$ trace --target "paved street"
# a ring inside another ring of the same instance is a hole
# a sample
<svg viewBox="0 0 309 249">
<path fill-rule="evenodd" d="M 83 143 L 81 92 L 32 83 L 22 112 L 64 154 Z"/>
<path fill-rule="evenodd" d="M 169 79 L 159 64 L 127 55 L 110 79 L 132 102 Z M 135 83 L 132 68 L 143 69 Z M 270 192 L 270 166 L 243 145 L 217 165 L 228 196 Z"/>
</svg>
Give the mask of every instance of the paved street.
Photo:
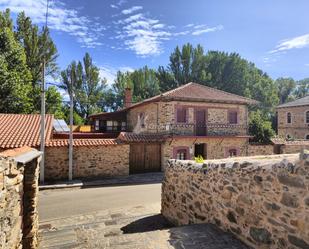
<svg viewBox="0 0 309 249">
<path fill-rule="evenodd" d="M 179 227 L 174 227 L 160 215 L 160 206 L 161 184 L 149 184 L 145 185 L 137 185 L 80 189 L 47 190 L 40 192 L 40 203 L 39 207 L 40 217 L 40 248 L 61 249 L 76 248 L 85 249 L 83 248 L 95 249 L 99 248 L 110 249 L 171 249 L 175 248 L 184 249 L 211 249 L 248 248 L 229 234 L 223 232 L 212 225 L 195 225 Z"/>
<path fill-rule="evenodd" d="M 124 186 L 102 187 L 78 189 L 52 190 L 40 191 L 39 200 L 39 212 L 40 220 L 42 221 L 90 213 L 96 212 L 98 211 L 119 208 L 125 208 L 143 205 L 158 204 L 158 213 L 160 210 L 161 188 L 161 184 L 146 184 L 144 185 L 132 185 Z"/>
</svg>

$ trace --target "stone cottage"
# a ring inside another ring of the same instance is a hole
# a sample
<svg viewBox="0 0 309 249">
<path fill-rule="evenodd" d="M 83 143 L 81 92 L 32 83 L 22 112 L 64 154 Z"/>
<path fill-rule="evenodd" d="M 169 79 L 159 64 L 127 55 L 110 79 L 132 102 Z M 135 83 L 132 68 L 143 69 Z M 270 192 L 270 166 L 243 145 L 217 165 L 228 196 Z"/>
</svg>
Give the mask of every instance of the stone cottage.
<svg viewBox="0 0 309 249">
<path fill-rule="evenodd" d="M 307 96 L 302 98 L 277 106 L 278 122 L 278 136 L 288 139 L 292 139 L 309 140 L 309 96 Z"/>
<path fill-rule="evenodd" d="M 134 142 L 130 142 L 130 153 L 129 157 L 130 173 L 161 170 L 166 161 L 171 158 L 180 159 L 190 159 L 197 156 L 201 156 L 208 159 L 221 158 L 236 156 L 244 156 L 248 154 L 248 148 L 249 138 L 247 126 L 248 126 L 248 106 L 257 104 L 257 101 L 195 83 L 189 83 L 175 89 L 137 103 L 132 104 L 132 94 L 130 89 L 126 89 L 124 104 L 125 108 L 121 110 L 111 113 L 102 113 L 90 116 L 90 122 L 92 126 L 92 132 L 108 134 L 121 137 L 124 136 L 139 137 L 143 136 L 143 140 L 138 143 Z"/>
</svg>

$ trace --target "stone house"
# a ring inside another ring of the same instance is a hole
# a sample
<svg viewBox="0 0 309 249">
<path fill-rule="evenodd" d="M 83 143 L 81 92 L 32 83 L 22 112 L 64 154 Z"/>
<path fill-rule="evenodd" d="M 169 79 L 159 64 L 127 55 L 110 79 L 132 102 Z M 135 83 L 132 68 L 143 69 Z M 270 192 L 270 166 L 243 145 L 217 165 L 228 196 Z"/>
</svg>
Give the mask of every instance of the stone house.
<svg viewBox="0 0 309 249">
<path fill-rule="evenodd" d="M 278 128 L 278 135 L 283 138 L 292 139 L 309 140 L 309 96 L 304 97 L 294 101 L 290 102 L 277 106 Z"/>
<path fill-rule="evenodd" d="M 208 87 L 195 83 L 189 83 L 175 89 L 137 103 L 132 103 L 132 94 L 130 89 L 126 89 L 124 103 L 125 108 L 121 110 L 111 113 L 103 113 L 91 115 L 89 119 L 92 128 L 92 132 L 99 133 L 108 133 L 114 136 L 124 134 L 137 137 L 143 136 L 143 141 L 136 142 L 129 142 L 130 146 L 129 158 L 130 172 L 140 172 L 162 170 L 167 160 L 171 158 L 180 159 L 191 159 L 199 155 L 206 159 L 222 158 L 234 156 L 244 156 L 248 154 L 249 138 L 247 127 L 248 125 L 248 106 L 252 104 L 257 104 L 257 101 Z M 147 140 L 151 135 L 151 141 Z"/>
</svg>

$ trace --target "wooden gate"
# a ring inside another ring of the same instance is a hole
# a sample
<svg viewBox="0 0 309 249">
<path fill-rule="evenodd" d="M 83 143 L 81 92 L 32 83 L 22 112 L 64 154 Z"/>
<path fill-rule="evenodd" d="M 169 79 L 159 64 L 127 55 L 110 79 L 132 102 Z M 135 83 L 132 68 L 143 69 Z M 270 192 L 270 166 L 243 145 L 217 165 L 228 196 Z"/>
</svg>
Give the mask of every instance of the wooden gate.
<svg viewBox="0 0 309 249">
<path fill-rule="evenodd" d="M 161 145 L 159 144 L 130 144 L 130 162 L 129 164 L 130 174 L 140 173 L 161 171 Z"/>
</svg>

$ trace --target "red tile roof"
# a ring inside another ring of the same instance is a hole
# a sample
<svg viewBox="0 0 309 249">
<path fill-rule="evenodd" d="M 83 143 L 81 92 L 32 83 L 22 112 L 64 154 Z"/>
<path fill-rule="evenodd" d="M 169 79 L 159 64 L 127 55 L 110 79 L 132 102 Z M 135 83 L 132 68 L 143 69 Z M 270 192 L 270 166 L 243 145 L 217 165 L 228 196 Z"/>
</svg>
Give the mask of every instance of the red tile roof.
<svg viewBox="0 0 309 249">
<path fill-rule="evenodd" d="M 156 102 L 161 100 L 170 101 L 176 100 L 185 101 L 207 102 L 220 103 L 229 103 L 244 104 L 248 105 L 253 104 L 258 104 L 259 102 L 255 100 L 220 90 L 202 85 L 197 83 L 190 82 L 177 88 L 171 90 L 156 96 L 149 98 L 137 103 L 132 104 L 130 107 L 124 108 L 115 112 L 106 112 L 94 114 L 89 116 L 89 118 L 100 116 L 105 117 L 112 115 L 116 116 L 121 114 L 125 111 L 129 109 L 152 102 Z"/>
<path fill-rule="evenodd" d="M 167 98 L 186 99 L 191 99 L 218 102 L 216 101 L 223 102 L 228 102 L 248 104 L 253 104 L 257 103 L 257 101 L 237 95 L 206 86 L 199 84 L 191 82 L 191 83 L 186 84 L 170 91 L 163 93 L 163 96 Z"/>
<path fill-rule="evenodd" d="M 164 140 L 164 136 L 156 134 L 135 134 L 131 132 L 121 132 L 118 137 L 117 139 L 122 141 L 125 142 L 142 142 L 146 143 L 159 142 L 163 142 Z"/>
<path fill-rule="evenodd" d="M 177 88 L 171 90 L 161 94 L 145 100 L 134 104 L 126 109 L 130 109 L 134 107 L 145 103 L 157 101 L 162 100 L 160 99 L 167 100 L 175 100 L 192 101 L 211 102 L 215 102 L 246 104 L 258 104 L 258 101 L 248 98 L 220 90 L 202 85 L 197 83 L 190 82 Z"/>
<path fill-rule="evenodd" d="M 41 116 L 38 114 L 0 114 L 0 148 L 5 148 L 3 149 L 21 147 L 23 146 L 36 147 L 40 145 L 40 126 Z M 45 140 L 47 143 L 51 136 L 53 120 L 53 115 L 46 114 L 46 123 L 45 130 L 46 138 Z"/>
<path fill-rule="evenodd" d="M 117 145 L 122 144 L 121 141 L 119 141 L 115 139 L 73 139 L 73 145 L 74 147 L 87 146 L 102 146 L 102 145 L 106 146 L 113 145 Z M 51 139 L 47 144 L 46 142 L 46 147 L 65 147 L 69 146 L 69 140 L 67 139 Z"/>
</svg>

